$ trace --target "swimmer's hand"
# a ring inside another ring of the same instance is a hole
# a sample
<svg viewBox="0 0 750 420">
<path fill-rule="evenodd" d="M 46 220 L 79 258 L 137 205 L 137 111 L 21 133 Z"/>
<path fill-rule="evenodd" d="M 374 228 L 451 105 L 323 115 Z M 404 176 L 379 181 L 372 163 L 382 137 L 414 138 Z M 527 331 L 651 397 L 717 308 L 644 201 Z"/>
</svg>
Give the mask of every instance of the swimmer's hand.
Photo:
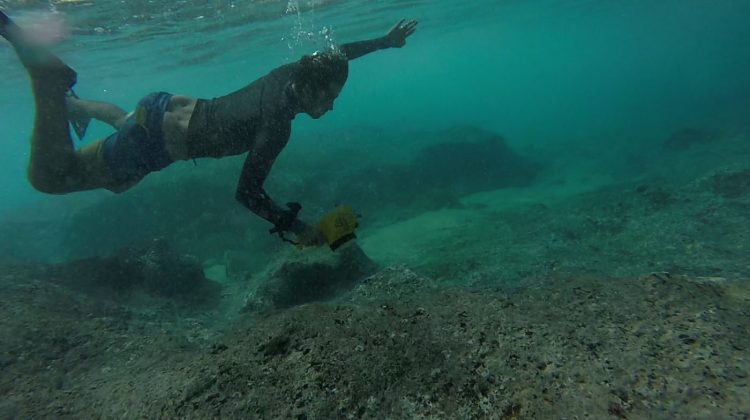
<svg viewBox="0 0 750 420">
<path fill-rule="evenodd" d="M 397 48 L 403 47 L 406 43 L 406 38 L 413 34 L 416 31 L 417 21 L 413 20 L 407 21 L 403 19 L 389 30 L 385 37 L 386 43 L 388 47 Z"/>
</svg>

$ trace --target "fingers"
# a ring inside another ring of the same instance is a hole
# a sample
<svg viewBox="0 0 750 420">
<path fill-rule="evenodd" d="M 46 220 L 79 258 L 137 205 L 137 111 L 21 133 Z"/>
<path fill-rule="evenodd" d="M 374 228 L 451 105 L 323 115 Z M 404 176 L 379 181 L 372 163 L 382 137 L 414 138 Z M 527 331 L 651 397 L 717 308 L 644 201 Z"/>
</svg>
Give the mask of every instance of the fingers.
<svg viewBox="0 0 750 420">
<path fill-rule="evenodd" d="M 397 30 L 400 30 L 402 25 L 405 20 L 406 19 L 402 19 L 394 25 L 389 31 L 389 33 L 391 33 Z"/>
<path fill-rule="evenodd" d="M 418 22 L 415 20 L 411 20 L 407 22 L 406 19 L 401 19 L 391 30 L 398 30 L 405 34 L 406 37 L 414 33 Z"/>
<path fill-rule="evenodd" d="M 402 19 L 391 28 L 393 29 L 399 29 L 405 31 L 413 31 L 415 28 L 418 22 L 415 20 L 411 20 L 407 22 L 406 19 Z"/>
<path fill-rule="evenodd" d="M 404 45 L 406 38 L 413 34 L 416 30 L 417 22 L 416 20 L 410 20 L 402 19 L 389 30 L 387 35 L 392 41 L 392 46 L 396 47 L 400 47 Z"/>
<path fill-rule="evenodd" d="M 413 20 L 411 20 L 404 26 L 405 36 L 409 36 L 415 32 L 417 24 L 417 21 Z"/>
</svg>

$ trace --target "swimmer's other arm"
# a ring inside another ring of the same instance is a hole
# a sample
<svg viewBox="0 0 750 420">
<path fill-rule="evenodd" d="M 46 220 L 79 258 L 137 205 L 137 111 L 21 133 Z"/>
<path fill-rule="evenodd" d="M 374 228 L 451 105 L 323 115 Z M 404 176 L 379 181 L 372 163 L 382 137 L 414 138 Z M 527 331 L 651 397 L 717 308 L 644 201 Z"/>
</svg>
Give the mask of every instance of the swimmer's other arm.
<svg viewBox="0 0 750 420">
<path fill-rule="evenodd" d="M 284 209 L 277 205 L 268 195 L 262 187 L 278 154 L 282 151 L 288 141 L 290 133 L 290 126 L 271 130 L 265 130 L 259 134 L 253 147 L 250 151 L 244 163 L 235 197 L 241 204 L 260 217 L 270 222 L 276 227 L 283 227 L 283 230 L 298 234 L 304 230 L 306 225 L 297 219 L 293 218 L 290 210 Z"/>
<path fill-rule="evenodd" d="M 412 34 L 416 29 L 417 22 L 413 20 L 407 22 L 403 19 L 393 26 L 385 36 L 375 39 L 349 43 L 341 45 L 340 49 L 346 55 L 349 60 L 353 60 L 362 56 L 381 49 L 392 48 L 399 48 L 404 46 L 406 42 L 406 38 Z"/>
</svg>

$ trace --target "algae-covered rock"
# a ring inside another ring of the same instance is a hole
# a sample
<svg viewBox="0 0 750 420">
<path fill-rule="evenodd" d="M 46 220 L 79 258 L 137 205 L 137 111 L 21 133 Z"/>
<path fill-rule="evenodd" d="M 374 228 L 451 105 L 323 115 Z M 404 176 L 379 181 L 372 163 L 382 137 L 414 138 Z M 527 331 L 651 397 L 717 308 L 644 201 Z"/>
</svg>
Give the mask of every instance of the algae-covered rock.
<svg viewBox="0 0 750 420">
<path fill-rule="evenodd" d="M 175 387 L 173 402 L 157 402 L 152 409 L 178 417 L 335 418 L 658 418 L 744 418 L 750 411 L 747 387 L 750 367 L 744 355 L 750 345 L 747 282 L 714 278 L 695 278 L 660 272 L 638 278 L 566 277 L 526 280 L 519 285 L 480 289 L 432 287 L 431 281 L 403 267 L 391 267 L 369 277 L 335 302 L 303 305 L 246 320 L 221 339 L 222 351 L 200 356 L 181 372 L 207 386 L 196 394 L 193 379 Z"/>
<path fill-rule="evenodd" d="M 156 239 L 139 246 L 135 246 L 123 249 L 107 257 L 97 257 L 78 260 L 68 263 L 49 266 L 45 270 L 51 281 L 88 293 L 115 299 L 124 298 L 135 292 L 142 292 L 159 297 L 176 297 L 204 301 L 216 298 L 220 285 L 205 278 L 201 264 L 193 257 L 174 253 L 164 239 Z"/>
<path fill-rule="evenodd" d="M 709 186 L 714 193 L 728 199 L 734 199 L 739 198 L 744 195 L 750 193 L 750 168 L 738 171 L 719 173 L 713 176 L 709 180 Z"/>
<path fill-rule="evenodd" d="M 271 307 L 280 308 L 289 307 L 305 303 L 330 299 L 341 293 L 354 287 L 360 279 L 376 271 L 376 264 L 370 260 L 356 243 L 348 243 L 333 253 L 326 249 L 311 250 L 297 254 L 271 269 L 265 284 L 261 286 L 257 293 L 250 297 L 245 310 L 257 310 Z"/>
<path fill-rule="evenodd" d="M 4 268 L 0 277 L 0 334 L 3 338 L 0 361 L 4 375 L 0 375 L 0 415 L 23 418 L 298 418 L 625 418 L 744 418 L 750 413 L 748 349 L 750 345 L 750 289 L 747 281 L 715 277 L 693 277 L 662 273 L 630 278 L 580 277 L 530 278 L 518 284 L 479 289 L 435 287 L 434 282 L 402 266 L 386 268 L 364 279 L 330 303 L 320 302 L 238 318 L 227 329 L 204 340 L 190 341 L 197 321 L 178 318 L 178 323 L 100 303 L 89 296 L 35 279 L 36 272 Z"/>
</svg>

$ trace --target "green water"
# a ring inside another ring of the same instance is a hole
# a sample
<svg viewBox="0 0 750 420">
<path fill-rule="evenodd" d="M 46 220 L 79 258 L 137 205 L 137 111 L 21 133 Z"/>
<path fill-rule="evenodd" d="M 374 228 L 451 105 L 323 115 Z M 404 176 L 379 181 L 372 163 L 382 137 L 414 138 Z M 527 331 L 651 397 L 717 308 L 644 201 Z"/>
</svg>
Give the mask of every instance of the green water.
<svg viewBox="0 0 750 420">
<path fill-rule="evenodd" d="M 733 133 L 746 129 L 750 107 L 750 25 L 750 3 L 741 1 L 666 0 L 662 1 L 431 1 L 302 1 L 233 1 L 196 2 L 178 7 L 172 2 L 100 2 L 88 4 L 1 1 L 0 6 L 22 24 L 40 12 L 57 11 L 73 29 L 71 36 L 53 49 L 79 72 L 78 95 L 113 102 L 130 109 L 147 91 L 162 90 L 199 97 L 219 96 L 241 87 L 279 65 L 326 45 L 326 32 L 338 43 L 380 36 L 401 17 L 418 19 L 419 28 L 404 48 L 379 52 L 352 62 L 349 80 L 332 112 L 317 122 L 300 115 L 295 121 L 288 153 L 299 157 L 344 148 L 385 157 L 418 147 L 402 135 L 414 130 L 437 130 L 460 126 L 474 126 L 503 135 L 512 147 L 529 155 L 552 155 L 558 150 L 588 150 L 584 159 L 566 164 L 567 170 L 595 166 L 597 158 L 625 148 L 646 155 L 675 130 L 690 127 Z M 43 195 L 32 190 L 24 177 L 34 108 L 25 75 L 7 44 L 0 44 L 0 126 L 4 132 L 0 150 L 0 211 L 10 220 L 46 218 L 111 197 L 107 192 L 93 192 L 61 197 Z M 195 166 L 180 163 L 154 176 L 155 182 L 179 182 L 180 176 L 212 177 L 212 163 Z M 110 133 L 101 123 L 92 127 L 87 142 Z M 233 179 L 228 178 L 226 206 L 232 206 Z M 201 206 L 201 197 L 193 197 L 181 206 Z M 380 135 L 355 135 L 362 130 Z M 272 178 L 283 179 L 283 174 L 272 173 Z M 391 133 L 403 136 L 396 142 Z"/>
</svg>

